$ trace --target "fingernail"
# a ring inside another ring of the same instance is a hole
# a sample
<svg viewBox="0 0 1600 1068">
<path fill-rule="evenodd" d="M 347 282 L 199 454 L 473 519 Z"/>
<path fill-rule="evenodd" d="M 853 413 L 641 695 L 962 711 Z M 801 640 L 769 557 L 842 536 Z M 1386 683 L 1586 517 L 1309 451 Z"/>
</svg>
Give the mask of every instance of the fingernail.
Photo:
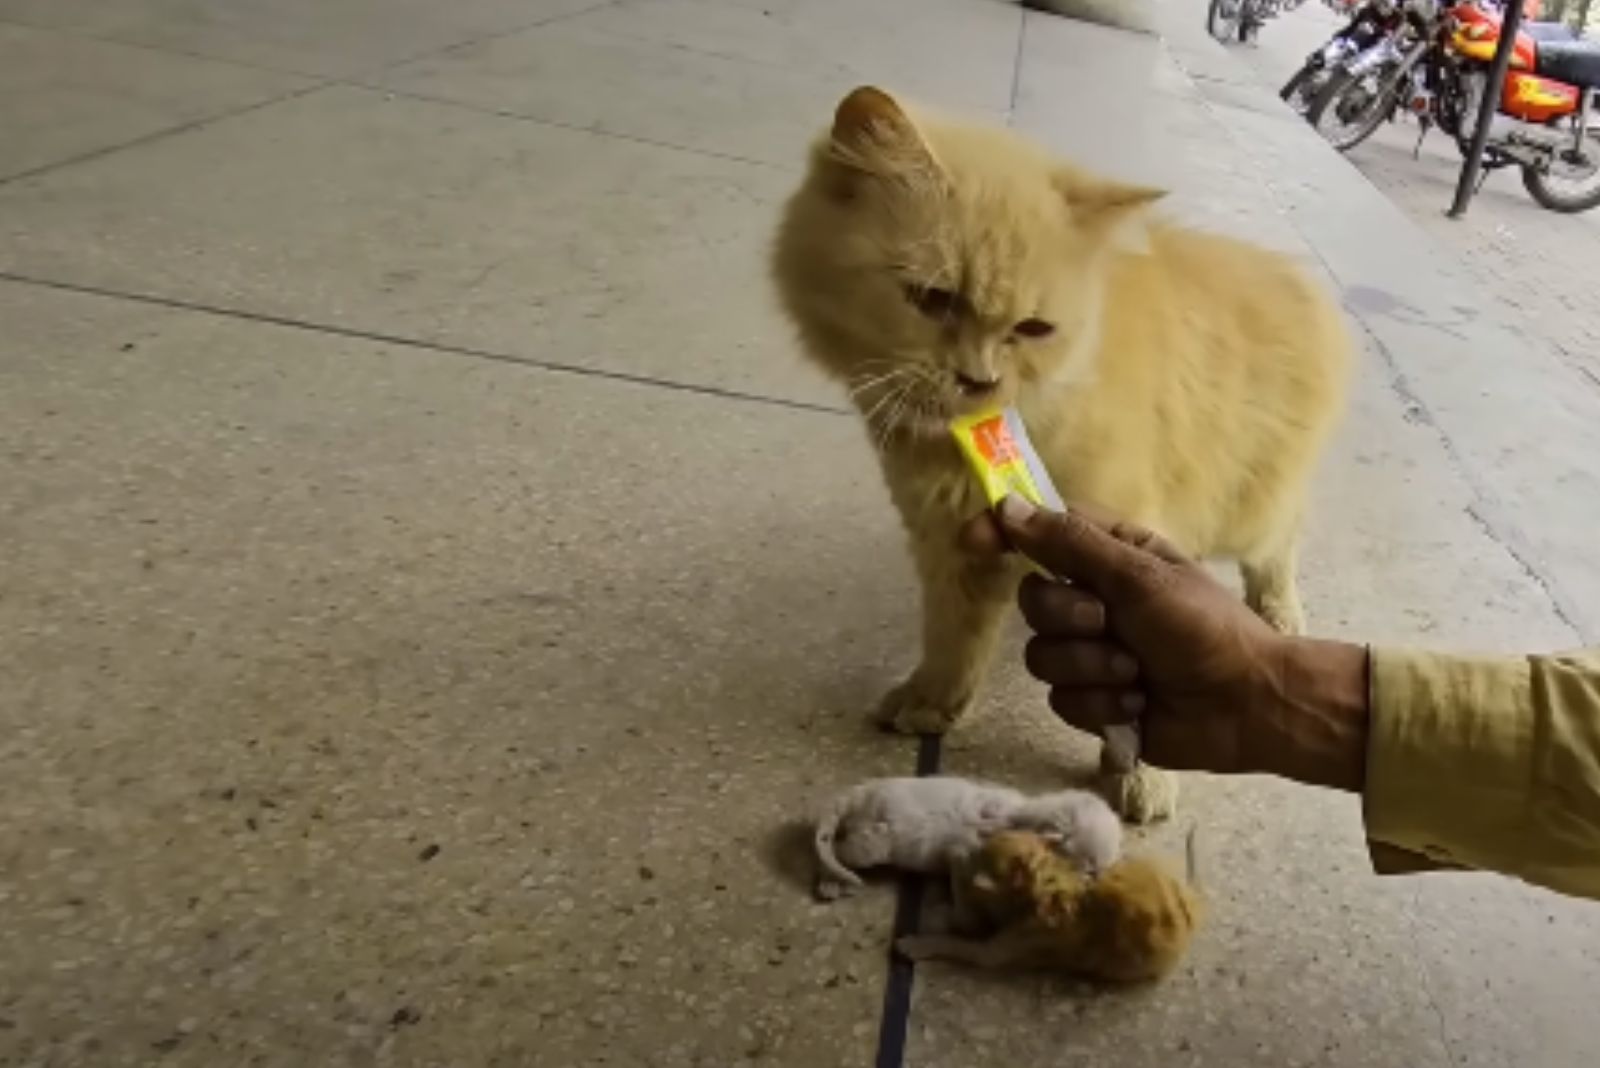
<svg viewBox="0 0 1600 1068">
<path fill-rule="evenodd" d="M 1137 662 L 1127 654 L 1117 653 L 1112 656 L 1110 663 L 1110 668 L 1114 678 L 1123 681 L 1130 681 L 1138 674 Z"/>
<path fill-rule="evenodd" d="M 1016 494 L 1007 494 L 999 502 L 996 510 L 1002 521 L 1010 525 L 1024 525 L 1036 514 L 1036 508 L 1027 500 Z"/>
<path fill-rule="evenodd" d="M 1146 699 L 1143 693 L 1134 691 L 1122 695 L 1119 702 L 1124 711 L 1136 714 L 1141 713 L 1146 705 Z"/>
</svg>

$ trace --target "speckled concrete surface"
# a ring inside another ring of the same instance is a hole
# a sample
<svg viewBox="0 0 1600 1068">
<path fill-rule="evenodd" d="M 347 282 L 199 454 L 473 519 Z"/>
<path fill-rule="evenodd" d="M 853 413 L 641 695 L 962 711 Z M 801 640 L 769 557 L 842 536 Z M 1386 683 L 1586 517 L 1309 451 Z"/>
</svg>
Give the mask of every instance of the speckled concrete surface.
<svg viewBox="0 0 1600 1068">
<path fill-rule="evenodd" d="M 44 177 L 0 187 L 0 270 L 337 326 L 733 389 L 753 389 L 837 404 L 839 398 L 793 356 L 786 333 L 777 328 L 763 260 L 766 235 L 795 176 L 781 170 L 493 115 L 453 105 L 386 96 L 382 91 L 337 85 L 161 142 L 138 146 Z"/>
<path fill-rule="evenodd" d="M 350 78 L 387 65 L 570 15 L 602 4 L 605 0 L 453 0 L 445 5 L 428 0 L 267 0 L 0 0 L 0 19 L 145 47 L 159 52 L 198 56 L 271 70 Z"/>
<path fill-rule="evenodd" d="M 238 109 L 258 105 L 317 84 L 314 80 L 291 74 L 244 68 L 201 58 L 177 57 L 148 49 L 0 22 L 0 131 L 0 178 L 10 177 L 95 152 L 182 124 L 201 121 Z"/>
<path fill-rule="evenodd" d="M 0 967 L 1 1063 L 135 1064 L 160 1051 L 176 1063 L 361 1064 L 390 1054 L 414 1063 L 586 1064 L 603 1047 L 620 1064 L 808 1063 L 875 1026 L 887 901 L 881 894 L 822 909 L 785 865 L 783 826 L 810 799 L 858 776 L 910 769 L 908 745 L 867 729 L 856 696 L 885 683 L 906 614 L 893 534 L 855 428 L 839 417 L 673 395 L 90 297 L 0 285 L 0 315 L 8 329 L 0 392 L 0 509 L 6 528 L 0 818 L 8 947 Z M 781 546 L 784 567 L 757 566 Z"/>
<path fill-rule="evenodd" d="M 874 80 L 957 110 L 993 115 L 1122 173 L 1175 186 L 1168 211 L 1283 247 L 1346 287 L 1361 264 L 1308 191 L 1360 208 L 1353 171 L 1303 152 L 1293 128 L 1174 3 L 1165 43 L 1028 15 L 1006 0 L 472 0 L 464 4 L 0 0 L 0 50 L 27 46 L 0 84 L 0 742 L 0 1067 L 85 1065 L 862 1065 L 874 1061 L 892 903 L 888 886 L 832 907 L 811 904 L 796 819 L 841 783 L 912 768 L 912 746 L 869 729 L 863 713 L 910 659 L 915 595 L 862 435 L 795 354 L 761 277 L 765 241 L 809 136 L 845 85 Z M 1185 970 L 1161 988 L 1114 996 L 1055 981 L 918 969 L 906 1064 L 957 1068 L 1034 1064 L 1587 1065 L 1600 950 L 1597 910 L 1485 876 L 1378 881 L 1367 871 L 1353 802 L 1280 784 L 1189 779 L 1186 818 L 1199 822 L 1215 913 Z M 1564 645 L 1580 636 L 1559 608 L 1593 504 L 1573 500 L 1539 545 L 1564 550 L 1553 573 L 1500 523 L 1493 500 L 1519 500 L 1521 466 L 1494 467 L 1412 365 L 1506 332 L 1403 336 L 1376 322 L 1354 412 L 1323 478 L 1303 576 L 1318 629 L 1384 640 L 1493 647 Z M 975 720 L 948 743 L 946 766 L 1045 787 L 1084 773 L 1092 750 L 1043 714 L 1037 690 L 1004 665 Z M 1456 389 L 1513 390 L 1529 426 L 1560 426 L 1539 405 L 1595 406 L 1544 377 L 1517 378 L 1514 345 L 1502 373 L 1464 358 Z M 1413 277 L 1444 277 L 1415 240 L 1388 232 Z M 1183 824 L 1143 836 L 1147 848 L 1174 849 Z"/>
</svg>

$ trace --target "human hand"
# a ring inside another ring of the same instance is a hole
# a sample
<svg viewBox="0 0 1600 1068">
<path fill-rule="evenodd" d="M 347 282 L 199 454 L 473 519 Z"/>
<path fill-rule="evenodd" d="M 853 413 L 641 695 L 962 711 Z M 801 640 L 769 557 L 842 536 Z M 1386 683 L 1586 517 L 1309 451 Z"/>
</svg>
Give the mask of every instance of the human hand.
<svg viewBox="0 0 1600 1068">
<path fill-rule="evenodd" d="M 1036 634 L 1025 654 L 1029 671 L 1051 686 L 1050 705 L 1072 725 L 1100 734 L 1109 723 L 1139 722 L 1144 760 L 1160 766 L 1227 773 L 1270 771 L 1315 783 L 1358 788 L 1364 763 L 1366 653 L 1359 647 L 1289 638 L 1270 627 L 1201 567 L 1149 530 L 1091 517 L 1079 507 L 1064 515 L 1038 510 L 1011 496 L 993 513 L 974 521 L 962 535 L 970 552 L 996 551 L 1007 544 L 1074 586 L 1030 575 L 1018 596 L 1023 615 Z"/>
</svg>

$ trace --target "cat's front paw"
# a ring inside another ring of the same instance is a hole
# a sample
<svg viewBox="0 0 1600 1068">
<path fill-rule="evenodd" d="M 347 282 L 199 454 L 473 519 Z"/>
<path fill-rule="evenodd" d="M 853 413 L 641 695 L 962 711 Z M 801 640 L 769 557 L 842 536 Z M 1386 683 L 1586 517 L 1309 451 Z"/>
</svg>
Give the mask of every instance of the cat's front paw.
<svg viewBox="0 0 1600 1068">
<path fill-rule="evenodd" d="M 883 728 L 907 734 L 942 735 L 954 726 L 972 703 L 969 697 L 952 702 L 936 700 L 926 695 L 914 676 L 887 693 L 880 703 L 875 717 L 878 724 Z"/>
<path fill-rule="evenodd" d="M 1303 610 L 1297 598 L 1293 596 L 1264 596 L 1255 608 L 1260 618 L 1280 633 L 1293 638 L 1305 634 L 1305 622 Z"/>
<path fill-rule="evenodd" d="M 1178 779 L 1174 773 L 1139 763 L 1131 772 L 1106 775 L 1104 782 L 1104 791 L 1107 801 L 1126 822 L 1133 824 L 1146 824 L 1173 817 L 1177 811 Z"/>
</svg>

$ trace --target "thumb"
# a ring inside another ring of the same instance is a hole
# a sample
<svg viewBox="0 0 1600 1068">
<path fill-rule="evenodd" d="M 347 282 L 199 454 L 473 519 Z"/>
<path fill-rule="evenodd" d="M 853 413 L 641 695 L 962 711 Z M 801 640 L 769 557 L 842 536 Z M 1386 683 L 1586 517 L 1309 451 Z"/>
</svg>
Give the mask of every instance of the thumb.
<svg viewBox="0 0 1600 1068">
<path fill-rule="evenodd" d="M 1008 541 L 1018 551 L 1059 578 L 1079 584 L 1103 598 L 1114 599 L 1132 592 L 1134 587 L 1144 584 L 1164 558 L 1119 537 L 1073 508 L 1062 514 L 1041 509 L 1012 493 L 1003 498 L 996 509 L 997 520 Z"/>
</svg>

